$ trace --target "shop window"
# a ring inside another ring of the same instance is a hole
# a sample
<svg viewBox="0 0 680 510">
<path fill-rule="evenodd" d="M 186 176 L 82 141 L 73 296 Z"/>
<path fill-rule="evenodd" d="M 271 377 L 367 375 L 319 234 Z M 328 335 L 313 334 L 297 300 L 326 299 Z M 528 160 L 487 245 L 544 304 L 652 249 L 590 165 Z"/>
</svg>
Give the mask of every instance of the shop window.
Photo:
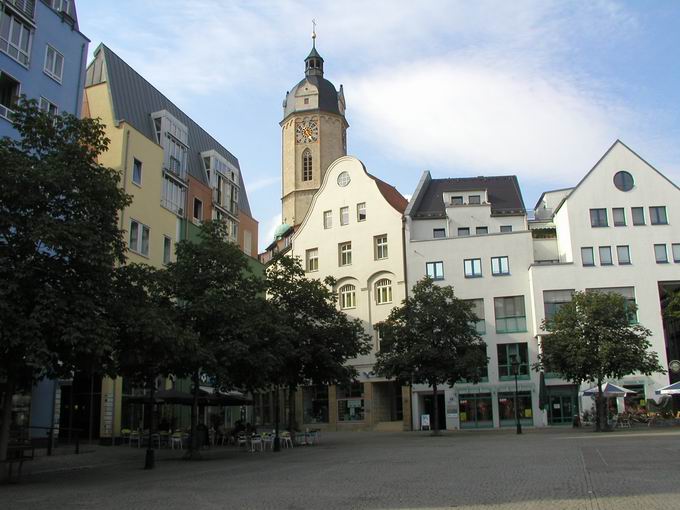
<svg viewBox="0 0 680 510">
<path fill-rule="evenodd" d="M 328 387 L 324 385 L 308 386 L 303 388 L 303 422 L 306 424 L 327 423 L 329 415 Z"/>
<path fill-rule="evenodd" d="M 499 421 L 501 427 L 508 427 L 515 426 L 516 422 L 515 405 L 515 392 L 505 392 L 498 394 Z M 520 421 L 524 425 L 533 425 L 533 414 L 532 407 L 531 392 L 522 391 L 517 394 L 516 398 Z"/>
<path fill-rule="evenodd" d="M 364 394 L 363 383 L 354 383 L 344 386 L 337 386 L 338 421 L 345 422 L 350 422 L 363 421 L 365 412 L 364 405 Z"/>
</svg>

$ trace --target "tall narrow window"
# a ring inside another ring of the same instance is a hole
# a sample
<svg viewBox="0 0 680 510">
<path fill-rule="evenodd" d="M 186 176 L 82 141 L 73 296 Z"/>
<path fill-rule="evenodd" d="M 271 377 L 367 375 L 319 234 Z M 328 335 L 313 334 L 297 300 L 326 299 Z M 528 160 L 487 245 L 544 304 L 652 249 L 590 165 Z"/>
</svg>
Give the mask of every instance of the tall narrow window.
<svg viewBox="0 0 680 510">
<path fill-rule="evenodd" d="M 150 231 L 149 227 L 135 220 L 131 220 L 130 227 L 129 248 L 130 250 L 145 256 L 149 256 L 149 239 Z"/>
<path fill-rule="evenodd" d="M 171 261 L 172 246 L 171 242 L 172 243 L 171 239 L 167 236 L 163 236 L 163 242 L 164 240 L 163 249 L 163 264 L 169 264 Z"/>
<path fill-rule="evenodd" d="M 379 260 L 388 258 L 388 249 L 387 234 L 374 237 L 375 259 Z"/>
<path fill-rule="evenodd" d="M 332 228 L 332 211 L 324 211 L 323 215 L 323 219 L 324 229 L 328 229 Z"/>
<path fill-rule="evenodd" d="M 340 210 L 340 225 L 344 226 L 349 224 L 349 207 L 341 207 Z"/>
<path fill-rule="evenodd" d="M 377 281 L 375 285 L 376 299 L 377 304 L 383 304 L 392 302 L 392 291 L 391 280 L 385 278 Z"/>
<path fill-rule="evenodd" d="M 20 91 L 21 87 L 20 83 L 5 72 L 0 71 L 0 117 L 10 120 L 10 115 L 13 111 L 20 95 Z"/>
<path fill-rule="evenodd" d="M 673 243 L 672 246 L 673 261 L 676 263 L 680 263 L 680 243 Z"/>
<path fill-rule="evenodd" d="M 308 181 L 312 180 L 312 171 L 313 167 L 312 162 L 312 155 L 310 149 L 304 149 L 302 157 L 302 181 Z"/>
<path fill-rule="evenodd" d="M 193 218 L 196 220 L 201 221 L 203 218 L 203 204 L 201 200 L 196 197 L 194 197 L 193 210 Z"/>
<path fill-rule="evenodd" d="M 617 256 L 619 265 L 626 265 L 631 264 L 629 245 L 617 245 Z"/>
<path fill-rule="evenodd" d="M 599 251 L 600 265 L 613 265 L 611 246 L 600 246 Z"/>
<path fill-rule="evenodd" d="M 136 159 L 133 160 L 133 165 L 132 182 L 137 185 L 141 186 L 142 180 L 142 162 Z"/>
<path fill-rule="evenodd" d="M 19 20 L 19 18 L 5 11 L 0 18 L 0 51 L 4 52 L 23 65 L 28 67 L 30 59 L 31 33 L 30 28 Z"/>
<path fill-rule="evenodd" d="M 593 247 L 582 247 L 581 250 L 582 266 L 595 266 Z"/>
<path fill-rule="evenodd" d="M 357 220 L 358 222 L 365 221 L 366 219 L 366 203 L 364 202 L 362 203 L 357 204 Z"/>
<path fill-rule="evenodd" d="M 477 320 L 473 324 L 478 334 L 482 335 L 486 333 L 486 328 L 484 308 L 484 299 L 471 299 L 469 300 L 465 300 L 465 302 L 471 305 L 471 311 L 477 316 Z"/>
<path fill-rule="evenodd" d="M 306 264 L 308 272 L 318 271 L 318 248 L 314 248 L 312 249 L 306 250 Z"/>
<path fill-rule="evenodd" d="M 339 266 L 346 266 L 351 265 L 352 261 L 352 249 L 351 242 L 339 243 Z"/>
<path fill-rule="evenodd" d="M 613 218 L 614 226 L 625 226 L 626 224 L 625 213 L 625 209 L 623 208 L 613 208 L 612 212 L 613 214 Z"/>
</svg>

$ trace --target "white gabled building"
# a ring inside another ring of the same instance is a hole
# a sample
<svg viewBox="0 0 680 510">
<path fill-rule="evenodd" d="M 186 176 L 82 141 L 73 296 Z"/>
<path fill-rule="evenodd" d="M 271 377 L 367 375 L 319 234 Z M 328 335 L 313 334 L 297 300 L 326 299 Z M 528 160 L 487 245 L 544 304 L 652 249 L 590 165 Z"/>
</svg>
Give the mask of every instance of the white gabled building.
<svg viewBox="0 0 680 510">
<path fill-rule="evenodd" d="M 487 345 L 489 361 L 487 378 L 477 385 L 460 383 L 446 390 L 439 403 L 447 429 L 514 426 L 514 382 L 509 365 L 512 354 L 520 357 L 519 407 L 524 425 L 570 424 L 573 415 L 591 405 L 590 399 L 578 399 L 578 387 L 545 374 L 545 410 L 539 409 L 540 376 L 528 367 L 535 362 L 543 333 L 540 322 L 571 297 L 574 290 L 597 289 L 619 292 L 638 304 L 637 320 L 652 331 L 652 348 L 658 353 L 663 367 L 680 357 L 680 324 L 662 318 L 662 310 L 668 291 L 680 288 L 680 189 L 618 140 L 576 187 L 543 193 L 535 209 L 533 219 L 527 219 L 516 177 L 495 177 L 432 179 L 426 171 L 406 211 L 406 257 L 409 288 L 427 274 L 443 284 L 452 285 L 460 298 L 474 300 L 478 315 L 484 318 L 478 326 Z M 618 408 L 645 405 L 657 387 L 680 379 L 680 374 L 645 376 L 631 375 L 618 382 L 639 392 L 631 399 L 619 399 Z M 413 420 L 417 425 L 421 414 L 432 414 L 428 387 L 415 386 L 413 398 Z"/>
<path fill-rule="evenodd" d="M 333 386 L 320 388 L 306 387 L 298 392 L 298 422 L 303 426 L 317 426 L 337 430 L 364 428 L 403 429 L 403 408 L 408 416 L 408 400 L 404 408 L 402 388 L 394 382 L 376 376 L 372 371 L 376 353 L 379 348 L 379 338 L 374 326 L 387 318 L 391 309 L 401 304 L 405 296 L 404 253 L 402 215 L 408 202 L 395 188 L 368 173 L 360 160 L 350 156 L 343 156 L 332 163 L 326 171 L 320 188 L 314 196 L 304 220 L 293 235 L 291 254 L 301 259 L 310 278 L 325 279 L 328 275 L 335 279 L 339 308 L 349 316 L 361 320 L 367 333 L 374 339 L 372 352 L 350 362 L 358 371 L 358 382 L 348 387 Z"/>
</svg>

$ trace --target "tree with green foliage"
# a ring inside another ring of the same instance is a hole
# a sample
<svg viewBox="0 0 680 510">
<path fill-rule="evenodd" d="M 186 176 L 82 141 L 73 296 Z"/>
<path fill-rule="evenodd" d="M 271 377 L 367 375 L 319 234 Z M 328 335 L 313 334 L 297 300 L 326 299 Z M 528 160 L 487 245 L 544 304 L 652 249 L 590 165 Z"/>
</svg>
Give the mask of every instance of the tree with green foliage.
<svg viewBox="0 0 680 510">
<path fill-rule="evenodd" d="M 596 398 L 596 431 L 607 430 L 607 412 L 601 386 L 610 378 L 619 379 L 626 375 L 637 372 L 647 375 L 665 370 L 659 364 L 658 355 L 650 349 L 649 330 L 635 321 L 637 305 L 627 302 L 621 294 L 593 291 L 575 292 L 570 303 L 563 304 L 551 320 L 544 320 L 541 327 L 548 333 L 543 339 L 538 363 L 533 368 L 559 374 L 562 378 L 579 385 L 583 382 L 598 384 L 598 394 Z"/>
<path fill-rule="evenodd" d="M 262 281 L 249 273 L 246 258 L 237 245 L 227 240 L 227 227 L 222 221 L 204 221 L 200 228 L 198 243 L 183 239 L 176 245 L 176 261 L 168 264 L 166 272 L 168 293 L 171 297 L 177 322 L 185 328 L 188 341 L 184 344 L 180 358 L 172 371 L 178 377 L 189 376 L 193 382 L 192 429 L 192 440 L 189 457 L 197 457 L 198 447 L 196 429 L 198 417 L 198 397 L 200 376 L 202 372 L 212 377 L 217 388 L 224 388 L 257 385 L 259 379 L 265 377 L 259 367 L 264 357 L 258 349 L 256 333 L 259 321 L 264 320 L 257 315 L 261 308 Z"/>
<path fill-rule="evenodd" d="M 14 109 L 13 122 L 21 138 L 0 140 L 0 293 L 0 378 L 3 392 L 0 435 L 0 461 L 6 458 L 10 424 L 12 396 L 19 387 L 29 388 L 33 382 L 45 377 L 70 377 L 78 367 L 88 367 L 103 372 L 109 370 L 116 335 L 108 314 L 114 267 L 124 261 L 125 245 L 122 231 L 118 223 L 118 212 L 131 202 L 119 186 L 119 173 L 99 164 L 97 158 L 108 146 L 103 127 L 96 119 L 79 119 L 66 113 L 56 117 L 41 113 L 35 101 L 23 101 Z"/>
<path fill-rule="evenodd" d="M 346 363 L 351 359 L 370 352 L 370 338 L 360 320 L 350 318 L 337 308 L 337 297 L 333 289 L 335 284 L 332 278 L 328 278 L 323 282 L 316 279 L 307 279 L 299 258 L 277 256 L 268 267 L 266 280 L 267 296 L 274 310 L 276 323 L 270 323 L 275 330 L 270 337 L 275 340 L 272 348 L 276 353 L 276 363 L 269 374 L 272 385 L 287 387 L 289 397 L 288 429 L 295 429 L 295 393 L 298 387 L 307 384 L 332 384 L 349 381 L 356 377 L 356 369 Z"/>
<path fill-rule="evenodd" d="M 478 319 L 472 310 L 472 305 L 455 297 L 453 286 L 437 286 L 431 279 L 425 278 L 414 285 L 411 295 L 400 306 L 393 308 L 387 320 L 379 324 L 382 340 L 374 371 L 384 377 L 394 377 L 401 381 L 427 384 L 432 387 L 434 407 L 433 434 L 439 433 L 439 412 L 437 402 L 438 388 L 445 384 L 452 386 L 463 379 L 475 383 L 479 381 L 488 361 L 485 344 L 474 327 Z"/>
<path fill-rule="evenodd" d="M 116 374 L 125 378 L 137 386 L 148 390 L 147 415 L 151 417 L 145 467 L 151 470 L 154 466 L 154 454 L 151 437 L 156 432 L 155 395 L 157 381 L 160 376 L 168 377 L 181 362 L 181 356 L 187 344 L 192 344 L 193 338 L 186 331 L 173 312 L 173 303 L 166 289 L 165 272 L 144 264 L 130 264 L 116 269 L 114 284 L 113 300 L 110 310 L 115 322 L 117 337 L 114 355 Z"/>
<path fill-rule="evenodd" d="M 680 319 L 680 290 L 669 293 L 669 297 L 664 313 L 665 316 L 671 319 Z"/>
</svg>

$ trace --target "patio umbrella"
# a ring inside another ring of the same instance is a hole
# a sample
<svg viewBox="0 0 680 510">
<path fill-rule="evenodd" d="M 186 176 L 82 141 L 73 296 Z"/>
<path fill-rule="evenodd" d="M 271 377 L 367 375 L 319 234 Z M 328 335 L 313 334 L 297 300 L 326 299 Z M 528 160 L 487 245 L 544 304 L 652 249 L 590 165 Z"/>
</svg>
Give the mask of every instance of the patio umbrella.
<svg viewBox="0 0 680 510">
<path fill-rule="evenodd" d="M 655 393 L 657 395 L 680 395 L 680 381 L 656 390 Z"/>
<path fill-rule="evenodd" d="M 621 386 L 618 386 L 608 382 L 602 385 L 602 395 L 605 397 L 624 397 L 629 394 L 635 394 L 638 393 L 634 391 Z M 596 397 L 598 394 L 598 387 L 596 386 L 583 391 L 582 395 L 587 396 Z"/>
</svg>

